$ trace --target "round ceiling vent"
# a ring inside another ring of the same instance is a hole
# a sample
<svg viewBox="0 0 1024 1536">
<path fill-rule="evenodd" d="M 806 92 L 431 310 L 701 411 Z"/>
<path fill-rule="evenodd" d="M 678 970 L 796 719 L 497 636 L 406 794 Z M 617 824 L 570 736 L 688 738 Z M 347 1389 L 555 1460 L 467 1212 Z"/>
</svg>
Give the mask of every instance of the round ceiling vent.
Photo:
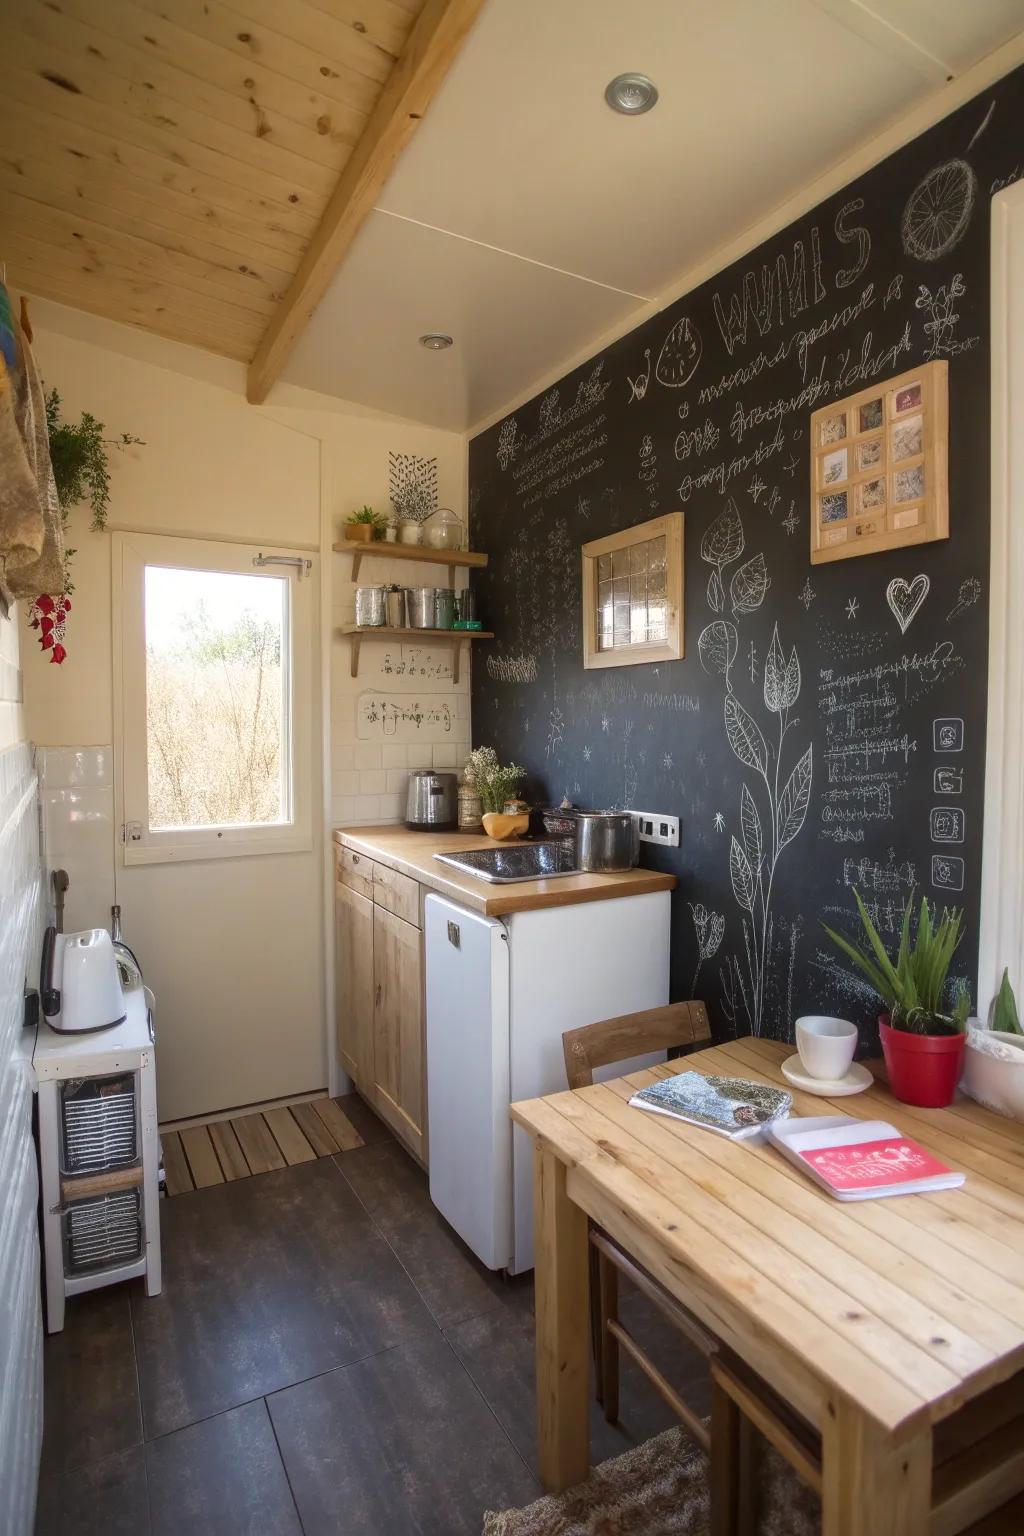
<svg viewBox="0 0 1024 1536">
<path fill-rule="evenodd" d="M 441 333 L 427 333 L 420 336 L 419 341 L 424 348 L 435 351 L 445 350 L 453 345 L 453 338 L 449 335 Z"/>
<path fill-rule="evenodd" d="M 636 72 L 628 72 L 616 76 L 606 87 L 605 98 L 610 107 L 617 112 L 627 115 L 640 115 L 650 110 L 658 101 L 658 90 L 652 80 L 646 75 Z"/>
</svg>

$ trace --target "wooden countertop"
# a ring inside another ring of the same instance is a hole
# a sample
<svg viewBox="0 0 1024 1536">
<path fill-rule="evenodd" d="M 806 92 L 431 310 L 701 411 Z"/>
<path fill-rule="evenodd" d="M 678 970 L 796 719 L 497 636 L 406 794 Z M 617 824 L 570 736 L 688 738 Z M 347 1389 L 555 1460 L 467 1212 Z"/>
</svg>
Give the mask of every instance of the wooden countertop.
<svg viewBox="0 0 1024 1536">
<path fill-rule="evenodd" d="M 521 911 L 576 904 L 674 889 L 677 883 L 675 876 L 641 868 L 614 874 L 584 874 L 508 884 L 493 884 L 468 876 L 435 860 L 434 855 L 497 846 L 485 835 L 413 832 L 401 825 L 390 825 L 334 829 L 334 841 L 393 869 L 486 916 L 499 916 Z"/>
</svg>

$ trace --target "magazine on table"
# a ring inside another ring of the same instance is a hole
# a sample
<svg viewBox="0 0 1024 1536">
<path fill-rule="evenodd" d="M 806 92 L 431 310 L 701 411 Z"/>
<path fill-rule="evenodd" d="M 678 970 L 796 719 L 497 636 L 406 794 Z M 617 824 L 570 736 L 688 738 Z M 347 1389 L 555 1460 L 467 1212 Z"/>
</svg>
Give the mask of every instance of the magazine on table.
<svg viewBox="0 0 1024 1536">
<path fill-rule="evenodd" d="M 865 1121 L 850 1115 L 800 1117 L 769 1127 L 770 1140 L 793 1163 L 841 1202 L 958 1188 L 965 1182 L 965 1173 L 954 1171 L 887 1121 Z"/>
<path fill-rule="evenodd" d="M 734 1140 L 748 1139 L 761 1133 L 767 1125 L 788 1114 L 792 1103 L 792 1094 L 748 1079 L 703 1074 L 690 1070 L 657 1081 L 634 1094 L 629 1103 L 636 1108 L 681 1120 L 713 1131 Z"/>
</svg>

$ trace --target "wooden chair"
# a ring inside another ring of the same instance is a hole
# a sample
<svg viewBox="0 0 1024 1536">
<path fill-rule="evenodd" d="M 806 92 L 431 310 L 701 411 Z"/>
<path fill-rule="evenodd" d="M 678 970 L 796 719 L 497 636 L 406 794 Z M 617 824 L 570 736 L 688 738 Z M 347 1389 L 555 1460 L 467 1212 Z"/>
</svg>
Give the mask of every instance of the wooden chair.
<svg viewBox="0 0 1024 1536">
<path fill-rule="evenodd" d="M 619 1348 L 625 1349 L 706 1452 L 710 1447 L 710 1435 L 702 1418 L 684 1400 L 620 1321 L 618 1306 L 618 1280 L 621 1273 L 658 1307 L 663 1316 L 708 1360 L 716 1353 L 717 1341 L 661 1284 L 621 1249 L 609 1235 L 591 1223 L 589 1247 L 591 1327 L 599 1400 L 609 1423 L 618 1419 L 619 1393 Z M 562 1038 L 567 1077 L 571 1090 L 592 1086 L 594 1070 L 662 1050 L 697 1047 L 712 1038 L 705 1004 L 693 1000 L 617 1017 L 565 1032 Z"/>
<path fill-rule="evenodd" d="M 935 1427 L 930 1536 L 1020 1536 L 1024 1524 L 1024 1378 L 1024 1372 L 987 1392 Z M 711 1536 L 754 1536 L 758 1528 L 757 1498 L 759 1450 L 763 1440 L 771 1444 L 807 1485 L 822 1494 L 821 1437 L 763 1382 L 747 1375 L 738 1365 L 721 1356 L 712 1359 L 711 1474 Z"/>
</svg>

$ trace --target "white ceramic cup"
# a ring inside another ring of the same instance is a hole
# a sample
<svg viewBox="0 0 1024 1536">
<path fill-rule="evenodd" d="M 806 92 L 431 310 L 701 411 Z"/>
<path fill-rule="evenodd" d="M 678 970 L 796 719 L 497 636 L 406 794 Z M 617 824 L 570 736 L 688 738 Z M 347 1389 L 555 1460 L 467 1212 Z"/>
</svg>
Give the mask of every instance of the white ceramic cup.
<svg viewBox="0 0 1024 1536">
<path fill-rule="evenodd" d="M 846 1020 L 825 1016 L 804 1016 L 797 1020 L 795 1029 L 797 1049 L 803 1066 L 810 1076 L 820 1080 L 837 1081 L 845 1077 L 853 1061 L 858 1041 L 857 1027 Z"/>
</svg>

